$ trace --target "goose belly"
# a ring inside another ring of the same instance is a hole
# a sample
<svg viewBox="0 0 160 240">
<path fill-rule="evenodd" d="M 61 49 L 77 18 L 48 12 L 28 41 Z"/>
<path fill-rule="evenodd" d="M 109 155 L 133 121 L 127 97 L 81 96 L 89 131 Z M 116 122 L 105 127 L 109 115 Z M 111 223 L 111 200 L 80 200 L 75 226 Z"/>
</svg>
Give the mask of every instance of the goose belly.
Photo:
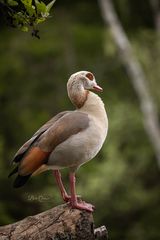
<svg viewBox="0 0 160 240">
<path fill-rule="evenodd" d="M 101 127 L 96 126 L 96 124 L 92 123 L 89 128 L 77 134 L 73 135 L 65 141 L 57 146 L 50 155 L 47 165 L 53 169 L 57 168 L 61 168 L 79 166 L 95 157 L 97 153 L 98 153 L 102 146 L 106 137 L 107 132 L 106 128 L 104 132 Z"/>
</svg>

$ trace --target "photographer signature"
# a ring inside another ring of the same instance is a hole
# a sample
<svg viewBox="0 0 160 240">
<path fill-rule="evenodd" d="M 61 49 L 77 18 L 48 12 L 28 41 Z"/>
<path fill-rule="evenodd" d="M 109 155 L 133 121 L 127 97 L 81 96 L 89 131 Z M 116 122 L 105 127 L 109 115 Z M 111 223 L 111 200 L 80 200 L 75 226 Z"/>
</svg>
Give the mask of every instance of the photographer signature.
<svg viewBox="0 0 160 240">
<path fill-rule="evenodd" d="M 40 194 L 34 195 L 36 194 L 30 194 L 26 193 L 27 199 L 28 201 L 32 201 L 45 202 L 51 202 L 51 196 L 47 195 Z"/>
</svg>

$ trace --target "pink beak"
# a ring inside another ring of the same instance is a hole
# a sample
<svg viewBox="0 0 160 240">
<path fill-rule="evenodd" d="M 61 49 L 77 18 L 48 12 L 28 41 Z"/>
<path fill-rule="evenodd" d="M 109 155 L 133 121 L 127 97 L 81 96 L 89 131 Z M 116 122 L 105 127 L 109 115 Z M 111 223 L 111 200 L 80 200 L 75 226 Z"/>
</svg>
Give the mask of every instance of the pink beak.
<svg viewBox="0 0 160 240">
<path fill-rule="evenodd" d="M 98 92 L 102 92 L 104 90 L 99 86 L 97 85 L 93 87 L 94 90 Z"/>
</svg>

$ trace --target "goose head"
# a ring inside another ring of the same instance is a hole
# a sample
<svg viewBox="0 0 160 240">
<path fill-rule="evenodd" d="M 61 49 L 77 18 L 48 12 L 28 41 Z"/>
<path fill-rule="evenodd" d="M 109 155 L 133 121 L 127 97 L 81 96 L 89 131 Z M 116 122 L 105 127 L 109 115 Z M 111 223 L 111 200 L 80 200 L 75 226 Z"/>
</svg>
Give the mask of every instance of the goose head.
<svg viewBox="0 0 160 240">
<path fill-rule="evenodd" d="M 102 92 L 103 90 L 96 82 L 95 76 L 90 72 L 86 71 L 79 71 L 81 72 L 77 72 L 71 75 L 67 83 L 67 89 L 68 95 L 71 101 L 77 108 L 81 108 L 85 103 L 87 99 L 90 90 L 92 90 L 98 92 Z"/>
</svg>

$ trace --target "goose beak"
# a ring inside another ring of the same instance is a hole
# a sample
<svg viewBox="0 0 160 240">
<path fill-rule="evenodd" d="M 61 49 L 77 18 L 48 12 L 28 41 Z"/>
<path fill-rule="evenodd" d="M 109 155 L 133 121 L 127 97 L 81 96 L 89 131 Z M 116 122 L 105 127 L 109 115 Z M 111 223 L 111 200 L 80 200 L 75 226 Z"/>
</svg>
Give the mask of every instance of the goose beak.
<svg viewBox="0 0 160 240">
<path fill-rule="evenodd" d="M 103 90 L 100 86 L 96 85 L 94 87 L 93 85 L 93 90 L 95 90 L 97 92 L 102 92 Z"/>
</svg>

